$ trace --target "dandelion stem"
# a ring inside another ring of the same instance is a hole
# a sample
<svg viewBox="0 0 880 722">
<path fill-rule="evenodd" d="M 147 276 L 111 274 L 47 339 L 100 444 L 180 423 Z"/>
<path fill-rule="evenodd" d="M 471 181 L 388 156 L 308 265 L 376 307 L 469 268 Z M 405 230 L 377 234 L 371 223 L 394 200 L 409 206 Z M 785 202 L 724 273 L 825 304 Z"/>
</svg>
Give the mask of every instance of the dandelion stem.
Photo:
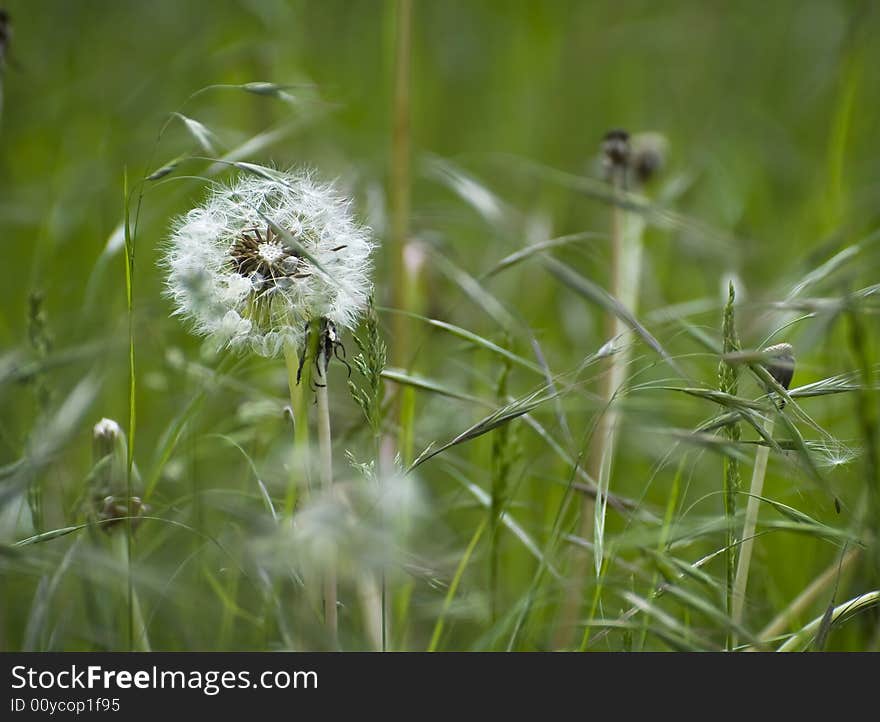
<svg viewBox="0 0 880 722">
<path fill-rule="evenodd" d="M 299 367 L 299 358 L 296 347 L 291 344 L 286 344 L 284 350 L 287 371 L 291 412 L 294 428 L 294 445 L 291 460 L 291 476 L 285 500 L 285 510 L 289 515 L 293 512 L 300 487 L 307 489 L 310 481 L 310 471 L 308 461 L 309 438 L 308 407 L 304 390 L 304 384 L 298 383 Z"/>
<path fill-rule="evenodd" d="M 735 525 L 736 511 L 736 497 L 740 487 L 740 478 L 738 462 L 734 456 L 727 455 L 723 461 L 723 477 L 722 486 L 724 511 L 726 520 L 725 567 L 726 609 L 729 615 L 732 611 L 733 590 L 737 558 L 736 531 Z M 723 354 L 729 354 L 741 350 L 735 324 L 735 289 L 732 280 L 728 287 L 728 301 L 725 307 L 722 324 Z M 723 359 L 718 366 L 719 390 L 736 397 L 738 391 L 738 368 Z M 724 434 L 734 444 L 740 440 L 740 429 L 738 423 L 733 423 L 725 427 Z M 728 651 L 733 648 L 733 632 L 728 630 L 726 644 Z"/>
<path fill-rule="evenodd" d="M 757 450 L 743 528 L 742 541 L 735 577 L 732 598 L 732 612 L 733 621 L 737 624 L 742 623 L 745 597 L 758 513 L 769 456 L 770 446 L 760 445 Z M 765 422 L 765 429 L 767 437 L 772 437 L 774 422 L 773 417 L 769 417 Z"/>
<path fill-rule="evenodd" d="M 587 474 L 598 482 L 598 492 L 595 500 L 584 494 L 581 510 L 579 532 L 580 538 L 594 537 L 594 559 L 597 577 L 601 571 L 604 534 L 604 523 L 612 465 L 616 445 L 619 414 L 612 405 L 615 395 L 625 383 L 630 352 L 621 342 L 628 328 L 620 316 L 608 314 L 606 318 L 606 335 L 616 350 L 606 361 L 605 373 L 601 376 L 599 396 L 602 404 L 591 441 L 590 453 L 587 462 Z M 611 206 L 611 294 L 631 311 L 635 311 L 638 299 L 638 287 L 641 270 L 643 221 L 616 203 Z M 572 560 L 571 581 L 562 614 L 562 622 L 556 637 L 556 648 L 565 648 L 570 645 L 583 599 L 583 588 L 586 578 L 588 555 L 583 549 L 577 549 Z M 614 167 L 610 178 L 613 194 L 620 194 L 625 185 L 626 171 L 624 167 Z"/>
<path fill-rule="evenodd" d="M 327 370 L 332 346 L 324 340 L 330 329 L 328 322 L 322 321 L 315 366 L 315 381 L 317 401 L 317 431 L 319 446 L 320 483 L 325 493 L 329 493 L 333 482 L 332 457 L 332 444 L 328 392 L 328 377 Z M 335 549 L 325 571 L 323 586 L 324 590 L 324 602 L 325 624 L 334 645 L 336 648 L 338 635 L 337 600 L 337 582 Z"/>
</svg>

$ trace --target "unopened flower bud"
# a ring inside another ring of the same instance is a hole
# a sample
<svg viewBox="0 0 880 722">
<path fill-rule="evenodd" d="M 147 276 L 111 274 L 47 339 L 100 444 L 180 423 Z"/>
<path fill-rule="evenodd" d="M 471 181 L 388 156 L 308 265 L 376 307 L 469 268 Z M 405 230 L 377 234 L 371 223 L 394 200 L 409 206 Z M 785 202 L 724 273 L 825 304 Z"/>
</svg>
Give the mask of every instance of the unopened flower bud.
<svg viewBox="0 0 880 722">
<path fill-rule="evenodd" d="M 763 364 L 775 381 L 785 389 L 788 390 L 793 377 L 795 361 L 792 345 L 787 343 L 780 343 L 764 349 L 763 353 L 765 357 Z M 780 405 L 780 409 L 784 406 L 786 400 L 782 399 Z"/>
</svg>

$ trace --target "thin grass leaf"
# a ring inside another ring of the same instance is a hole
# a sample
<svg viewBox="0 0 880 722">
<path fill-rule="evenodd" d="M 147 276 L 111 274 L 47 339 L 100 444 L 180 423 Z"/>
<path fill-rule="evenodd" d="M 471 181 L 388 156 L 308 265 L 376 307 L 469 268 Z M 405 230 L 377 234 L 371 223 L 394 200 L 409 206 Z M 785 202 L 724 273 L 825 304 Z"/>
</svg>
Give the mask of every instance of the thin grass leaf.
<svg viewBox="0 0 880 722">
<path fill-rule="evenodd" d="M 472 403 L 486 407 L 493 407 L 492 403 L 484 399 L 455 390 L 435 380 L 408 373 L 402 369 L 392 368 L 386 368 L 381 375 L 383 379 L 431 393 Z"/>
<path fill-rule="evenodd" d="M 250 468 L 259 489 L 260 495 L 268 511 L 276 523 L 279 519 L 268 491 L 261 479 L 255 464 L 251 457 L 235 440 L 224 434 L 210 434 L 208 438 L 217 438 L 223 441 L 239 451 L 247 462 Z"/>
<path fill-rule="evenodd" d="M 477 438 L 491 431 L 532 411 L 553 398 L 553 395 L 545 395 L 542 389 L 502 407 L 479 421 L 449 441 L 436 448 L 425 450 L 416 458 L 407 471 L 408 473 L 426 461 L 455 446 Z"/>
<path fill-rule="evenodd" d="M 449 323 L 419 315 L 411 312 L 384 307 L 379 310 L 398 314 L 421 321 L 433 327 L 443 330 L 451 335 L 485 349 L 517 365 L 541 376 L 545 377 L 544 368 L 510 351 L 475 333 L 463 328 Z"/>
<path fill-rule="evenodd" d="M 474 551 L 489 523 L 489 517 L 485 514 L 473 535 L 460 560 L 446 594 L 441 611 L 437 618 L 427 650 L 429 653 L 437 650 L 442 634 L 446 618 L 466 568 Z"/>
<path fill-rule="evenodd" d="M 586 628 L 597 628 L 602 630 L 602 636 L 593 637 L 593 642 L 605 636 L 609 632 L 616 629 L 639 631 L 643 630 L 656 637 L 669 646 L 672 650 L 683 652 L 697 652 L 705 651 L 686 638 L 672 633 L 667 629 L 654 625 L 642 625 L 624 620 L 616 619 L 593 618 L 589 620 L 581 621 L 580 624 Z"/>
<path fill-rule="evenodd" d="M 100 390 L 99 379 L 92 374 L 84 378 L 76 385 L 49 419 L 40 426 L 36 428 L 28 440 L 24 455 L 19 459 L 5 466 L 0 469 L 0 479 L 6 479 L 0 489 L 0 507 L 6 504 L 35 479 L 40 477 L 81 427 Z"/>
<path fill-rule="evenodd" d="M 590 495 L 595 498 L 598 492 L 596 483 L 589 475 L 584 468 L 575 461 L 538 421 L 527 413 L 523 418 L 524 422 L 534 430 L 550 447 L 569 468 L 573 469 L 575 474 L 583 480 L 582 482 L 574 482 L 570 484 L 571 488 Z M 608 505 L 624 514 L 635 512 L 638 517 L 646 521 L 657 521 L 656 515 L 644 508 L 640 502 L 612 493 L 608 493 Z"/>
<path fill-rule="evenodd" d="M 214 143 L 215 135 L 204 124 L 179 112 L 176 112 L 172 115 L 182 121 L 187 129 L 202 149 L 207 153 L 215 156 L 216 152 Z"/>
<path fill-rule="evenodd" d="M 145 181 L 156 181 L 166 177 L 175 171 L 179 166 L 182 163 L 190 157 L 188 154 L 182 154 L 164 164 L 145 177 Z M 111 235 L 111 241 L 114 241 L 114 237 Z M 108 242 L 108 247 L 110 246 L 110 242 Z"/>
<path fill-rule="evenodd" d="M 811 646 L 813 651 L 825 651 L 831 630 L 834 610 L 833 600 L 827 607 L 825 612 L 822 618 L 815 637 Z"/>
<path fill-rule="evenodd" d="M 571 244 L 587 240 L 607 240 L 607 234 L 594 232 L 581 232 L 562 236 L 531 244 L 503 258 L 480 276 L 480 280 L 486 280 L 527 260 L 538 254 Z"/>
<path fill-rule="evenodd" d="M 880 591 L 872 591 L 853 598 L 833 608 L 831 614 L 830 628 L 843 624 L 857 615 L 879 605 L 880 605 Z M 829 624 L 826 620 L 827 611 L 794 634 L 778 648 L 778 652 L 789 652 L 800 651 L 808 647 L 815 635 L 823 624 Z"/>
<path fill-rule="evenodd" d="M 721 406 L 738 410 L 745 409 L 750 409 L 758 411 L 766 411 L 766 403 L 751 400 L 714 389 L 706 389 L 690 387 L 658 386 L 651 385 L 643 387 L 648 390 L 659 390 L 680 392 L 703 399 L 711 401 Z"/>
<path fill-rule="evenodd" d="M 622 592 L 623 598 L 644 613 L 650 616 L 672 637 L 685 641 L 691 651 L 713 649 L 713 645 L 702 637 L 686 627 L 676 619 L 666 612 L 662 610 L 650 601 L 628 590 Z"/>
<path fill-rule="evenodd" d="M 191 420 L 197 411 L 204 397 L 204 392 L 199 392 L 189 399 L 189 400 L 181 411 L 164 430 L 154 453 L 154 462 L 144 488 L 143 498 L 146 502 L 151 498 L 166 466 L 170 460 L 176 448 L 187 422 Z"/>
<path fill-rule="evenodd" d="M 273 147 L 288 140 L 298 132 L 308 127 L 319 116 L 299 118 L 253 136 L 238 146 L 227 152 L 220 159 L 208 159 L 216 161 L 207 169 L 208 176 L 214 176 L 222 172 L 227 164 L 237 162 L 245 162 L 243 159 L 257 157 L 265 153 Z"/>
<path fill-rule="evenodd" d="M 665 360 L 673 370 L 681 376 L 687 377 L 677 363 L 650 332 L 616 299 L 599 286 L 576 272 L 567 265 L 553 258 L 548 258 L 544 260 L 547 270 L 565 285 L 583 297 L 600 306 L 607 312 L 619 318 L 637 334 L 642 340 Z"/>
<path fill-rule="evenodd" d="M 436 268 L 461 288 L 464 293 L 505 331 L 511 332 L 519 323 L 493 295 L 486 291 L 479 281 L 456 265 L 436 249 L 432 249 L 432 257 Z"/>
<path fill-rule="evenodd" d="M 661 569 L 666 569 L 664 576 L 671 570 L 675 574 L 666 580 L 670 583 L 677 583 L 685 577 L 693 579 L 706 587 L 714 593 L 721 592 L 721 586 L 715 578 L 692 563 L 683 560 L 675 556 L 646 547 L 643 551 L 649 555 Z"/>
<path fill-rule="evenodd" d="M 558 580 L 561 578 L 560 574 L 545 557 L 534 540 L 514 518 L 508 511 L 503 511 L 499 518 L 501 522 L 523 545 L 538 561 L 545 565 L 552 576 Z M 492 502 L 490 495 L 480 487 L 464 478 L 452 468 L 450 471 L 459 483 L 487 510 L 491 510 Z"/>
<path fill-rule="evenodd" d="M 809 272 L 798 282 L 792 288 L 785 300 L 789 303 L 800 296 L 809 288 L 820 283 L 857 257 L 861 251 L 861 247 L 857 244 L 845 248 L 833 256 L 826 262 Z"/>
<path fill-rule="evenodd" d="M 705 599 L 686 590 L 679 585 L 671 584 L 666 587 L 666 594 L 693 610 L 704 615 L 722 629 L 735 634 L 737 638 L 746 640 L 752 644 L 759 644 L 758 639 L 742 625 L 737 623 L 725 612 L 711 604 Z"/>
<path fill-rule="evenodd" d="M 435 156 L 430 156 L 424 160 L 425 174 L 448 187 L 483 217 L 489 226 L 496 228 L 503 228 L 510 225 L 512 219 L 516 218 L 516 212 L 483 184 L 448 160 Z"/>
</svg>

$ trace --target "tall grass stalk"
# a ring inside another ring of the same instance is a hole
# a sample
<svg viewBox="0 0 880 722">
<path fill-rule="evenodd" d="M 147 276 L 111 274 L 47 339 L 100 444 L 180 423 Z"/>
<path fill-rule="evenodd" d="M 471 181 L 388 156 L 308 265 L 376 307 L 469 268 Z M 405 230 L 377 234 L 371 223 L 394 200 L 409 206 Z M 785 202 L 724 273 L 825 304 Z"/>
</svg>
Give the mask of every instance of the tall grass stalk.
<svg viewBox="0 0 880 722">
<path fill-rule="evenodd" d="M 412 279 L 406 263 L 406 254 L 410 229 L 411 191 L 411 81 L 413 8 L 411 0 L 397 0 L 394 9 L 395 16 L 394 81 L 392 106 L 391 171 L 389 192 L 390 222 L 390 244 L 392 303 L 398 309 L 415 310 L 410 302 L 413 294 L 420 293 L 417 280 Z M 391 469 L 398 454 L 406 466 L 414 460 L 415 389 L 405 386 L 398 390 L 397 405 L 398 432 L 396 442 L 390 437 L 383 442 L 379 462 L 381 479 L 384 469 Z M 382 587 L 382 609 L 383 649 L 387 649 L 388 640 L 392 638 L 392 608 L 397 608 L 402 630 L 406 628 L 406 618 L 413 583 L 406 584 L 393 601 L 387 585 L 387 578 L 383 574 Z M 393 364 L 401 368 L 410 368 L 412 362 L 411 321 L 401 314 L 395 314 L 392 330 L 393 337 L 392 356 Z M 401 646 L 406 644 L 402 637 L 397 641 Z"/>
<path fill-rule="evenodd" d="M 28 296 L 28 337 L 35 356 L 41 364 L 45 364 L 51 352 L 51 341 L 48 328 L 45 306 L 45 294 L 34 289 Z M 43 507 L 43 486 L 44 480 L 37 476 L 29 483 L 27 496 L 33 526 L 36 533 L 45 531 Z M 32 379 L 38 416 L 48 419 L 51 399 L 50 388 L 43 372 L 36 372 Z"/>
<path fill-rule="evenodd" d="M 510 471 L 513 453 L 512 446 L 512 426 L 506 423 L 493 432 L 491 456 L 491 495 L 490 504 L 491 514 L 489 534 L 489 580 L 490 614 L 493 623 L 497 621 L 499 605 L 499 539 L 500 523 L 507 502 Z M 511 364 L 506 358 L 496 385 L 496 397 L 500 406 L 507 401 L 507 390 Z"/>
<path fill-rule="evenodd" d="M 586 539 L 592 536 L 594 541 L 593 553 L 596 576 L 601 572 L 604 543 L 604 527 L 613 458 L 616 448 L 619 414 L 613 403 L 615 395 L 625 383 L 630 356 L 630 347 L 624 343 L 628 327 L 620 316 L 609 313 L 605 319 L 606 336 L 616 349 L 605 361 L 599 389 L 600 410 L 591 441 L 586 467 L 588 476 L 598 482 L 598 492 L 595 499 L 588 495 L 583 496 L 579 526 L 579 537 Z M 611 205 L 610 231 L 611 247 L 611 293 L 631 314 L 636 311 L 642 259 L 644 220 L 636 214 L 627 212 L 620 203 L 616 202 Z M 568 648 L 574 635 L 577 618 L 583 602 L 583 592 L 589 553 L 578 546 L 573 553 L 570 583 L 563 609 L 561 625 L 556 636 L 556 648 Z M 615 200 L 619 200 L 625 188 L 627 165 L 612 165 L 610 179 Z"/>
<path fill-rule="evenodd" d="M 732 597 L 732 619 L 737 624 L 741 624 L 743 617 L 744 605 L 751 559 L 754 543 L 754 537 L 759 509 L 768 462 L 770 449 L 769 445 L 760 445 L 757 450 L 743 526 L 742 541 L 735 576 Z M 772 438 L 774 420 L 772 416 L 765 421 L 764 427 L 767 438 Z"/>
<path fill-rule="evenodd" d="M 735 521 L 736 515 L 736 501 L 740 486 L 740 477 L 738 461 L 734 456 L 726 455 L 723 462 L 723 499 L 726 522 L 725 566 L 726 572 L 726 613 L 731 614 L 733 607 L 733 590 L 735 578 L 737 550 Z M 728 300 L 724 311 L 722 327 L 723 347 L 723 354 L 735 353 L 741 349 L 736 330 L 734 313 L 735 293 L 734 283 L 730 281 L 728 289 Z M 720 391 L 736 397 L 738 391 L 738 367 L 722 359 L 718 371 Z M 735 422 L 724 427 L 725 437 L 734 445 L 739 441 L 741 436 L 739 424 Z M 731 650 L 733 646 L 733 634 L 728 630 L 727 639 L 727 649 Z"/>
<path fill-rule="evenodd" d="M 391 173 L 389 195 L 391 234 L 389 248 L 392 267 L 393 306 L 407 311 L 411 285 L 405 257 L 409 233 L 411 193 L 411 139 L 410 116 L 412 21 L 412 0 L 397 0 L 395 11 L 396 26 L 394 60 L 394 87 L 392 112 Z M 415 392 L 405 386 L 401 391 L 399 407 L 400 431 L 397 447 L 407 463 L 412 455 L 412 439 L 411 430 L 414 418 Z M 393 359 L 395 365 L 405 368 L 411 363 L 410 322 L 403 314 L 394 316 L 393 335 L 394 340 Z"/>
<path fill-rule="evenodd" d="M 373 298 L 371 296 L 360 334 L 355 334 L 354 340 L 359 352 L 353 359 L 352 363 L 363 380 L 362 386 L 349 377 L 348 384 L 352 397 L 360 408 L 369 427 L 374 462 L 371 482 L 377 484 L 384 529 L 386 522 L 386 505 L 382 502 L 385 493 L 382 486 L 393 471 L 392 464 L 385 463 L 382 457 L 382 436 L 384 383 L 382 377 L 387 361 L 387 348 L 381 336 Z M 390 609 L 390 596 L 388 586 L 388 569 L 384 559 L 378 586 L 368 572 L 363 576 L 360 593 L 365 616 L 365 624 L 375 647 L 385 652 L 388 648 Z"/>
<path fill-rule="evenodd" d="M 864 479 L 868 497 L 868 529 L 880 530 L 880 424 L 877 412 L 877 388 L 875 384 L 875 371 L 871 361 L 869 338 L 861 319 L 859 309 L 854 308 L 851 301 L 847 314 L 849 325 L 849 348 L 861 382 L 855 394 L 856 417 L 858 421 L 864 445 Z M 870 554 L 870 561 L 873 567 L 875 578 L 880 579 L 880 556 L 873 545 Z"/>
<path fill-rule="evenodd" d="M 123 176 L 125 282 L 128 338 L 129 382 L 129 411 L 126 468 L 126 487 L 128 510 L 128 518 L 125 524 L 126 543 L 124 549 L 127 574 L 129 610 L 129 649 L 133 649 L 135 644 L 136 614 L 137 599 L 133 584 L 132 571 L 132 550 L 133 532 L 132 519 L 134 515 L 132 478 L 133 474 L 136 425 L 136 395 L 137 383 L 135 359 L 135 347 L 133 293 L 135 254 L 135 242 L 130 223 L 130 208 L 127 169 L 124 169 Z"/>
<path fill-rule="evenodd" d="M 316 422 L 319 451 L 319 475 L 321 486 L 325 494 L 331 493 L 333 481 L 332 452 L 332 443 L 328 391 L 328 376 L 327 372 L 332 348 L 327 339 L 327 335 L 330 331 L 326 321 L 323 321 L 318 342 L 317 354 L 315 358 L 315 380 L 317 404 Z M 335 649 L 338 643 L 337 584 L 335 549 L 331 549 L 330 558 L 325 568 L 323 581 L 325 625 Z"/>
</svg>

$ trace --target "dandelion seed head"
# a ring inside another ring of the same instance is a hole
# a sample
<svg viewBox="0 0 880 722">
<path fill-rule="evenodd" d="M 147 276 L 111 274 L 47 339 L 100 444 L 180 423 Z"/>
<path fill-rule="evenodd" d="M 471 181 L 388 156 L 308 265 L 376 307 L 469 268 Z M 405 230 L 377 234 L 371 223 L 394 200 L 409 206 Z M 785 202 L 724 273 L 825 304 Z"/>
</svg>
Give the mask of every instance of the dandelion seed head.
<svg viewBox="0 0 880 722">
<path fill-rule="evenodd" d="M 254 351 L 265 356 L 277 356 L 287 344 L 300 347 L 308 323 L 327 317 L 339 330 L 352 328 L 365 308 L 371 291 L 370 259 L 374 244 L 370 230 L 354 221 L 350 202 L 339 194 L 333 184 L 318 182 L 309 171 L 272 172 L 265 175 L 241 174 L 228 185 L 216 188 L 201 205 L 175 220 L 163 261 L 167 274 L 166 292 L 175 305 L 174 313 L 190 322 L 196 334 L 213 338 L 222 347 Z"/>
</svg>

